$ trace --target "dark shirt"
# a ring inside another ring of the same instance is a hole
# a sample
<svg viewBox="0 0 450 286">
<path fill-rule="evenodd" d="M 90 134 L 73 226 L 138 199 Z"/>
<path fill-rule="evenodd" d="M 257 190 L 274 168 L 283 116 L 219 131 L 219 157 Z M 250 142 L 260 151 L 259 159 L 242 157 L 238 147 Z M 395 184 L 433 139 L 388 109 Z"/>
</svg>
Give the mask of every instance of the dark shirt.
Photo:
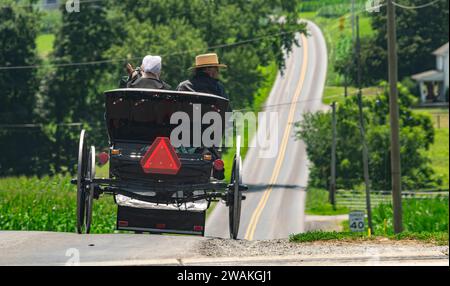
<svg viewBox="0 0 450 286">
<path fill-rule="evenodd" d="M 179 91 L 198 92 L 203 93 L 207 93 L 223 97 L 224 98 L 229 99 L 226 93 L 222 84 L 219 80 L 212 78 L 205 73 L 200 72 L 195 75 L 192 79 L 180 83 L 177 89 Z"/>
<path fill-rule="evenodd" d="M 166 83 L 158 79 L 140 77 L 136 79 L 129 82 L 128 81 L 127 87 L 130 88 L 135 88 L 154 89 L 158 89 L 169 90 L 171 87 Z"/>
</svg>

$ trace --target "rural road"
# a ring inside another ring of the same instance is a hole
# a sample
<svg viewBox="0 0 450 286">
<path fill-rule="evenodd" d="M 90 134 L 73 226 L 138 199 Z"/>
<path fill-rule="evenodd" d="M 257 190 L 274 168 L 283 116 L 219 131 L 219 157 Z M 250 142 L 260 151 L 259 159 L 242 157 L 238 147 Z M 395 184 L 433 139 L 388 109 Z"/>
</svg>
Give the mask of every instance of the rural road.
<svg viewBox="0 0 450 286">
<path fill-rule="evenodd" d="M 308 22 L 309 37 L 298 35 L 300 47 L 294 47 L 287 61 L 287 67 L 284 75 L 278 75 L 276 82 L 266 104 L 266 112 L 278 112 L 278 126 L 271 126 L 270 130 L 278 129 L 278 143 L 279 149 L 275 158 L 261 158 L 259 147 L 250 148 L 243 164 L 243 182 L 249 186 L 249 190 L 246 195 L 247 199 L 243 201 L 240 228 L 238 238 L 249 240 L 261 240 L 287 238 L 290 234 L 304 232 L 305 228 L 305 217 L 304 213 L 306 194 L 304 189 L 308 179 L 308 161 L 304 143 L 295 139 L 295 128 L 293 124 L 301 120 L 303 114 L 320 110 L 323 106 L 321 101 L 326 78 L 328 57 L 325 39 L 319 28 L 313 22 Z M 219 203 L 208 219 L 205 231 L 207 237 L 229 237 L 228 228 L 228 210 L 225 205 Z"/>
<path fill-rule="evenodd" d="M 404 242 L 386 241 L 349 243 L 351 242 L 291 243 L 287 240 L 256 241 L 202 238 L 204 237 L 149 235 L 121 234 L 80 235 L 73 233 L 29 232 L 11 231 L 0 231 L 0 266 L 19 266 L 62 265 L 75 266 L 156 266 L 166 265 L 175 266 L 306 266 L 357 265 L 361 266 L 380 265 L 402 265 L 449 266 L 448 251 L 448 246 L 437 246 L 410 241 Z"/>
</svg>

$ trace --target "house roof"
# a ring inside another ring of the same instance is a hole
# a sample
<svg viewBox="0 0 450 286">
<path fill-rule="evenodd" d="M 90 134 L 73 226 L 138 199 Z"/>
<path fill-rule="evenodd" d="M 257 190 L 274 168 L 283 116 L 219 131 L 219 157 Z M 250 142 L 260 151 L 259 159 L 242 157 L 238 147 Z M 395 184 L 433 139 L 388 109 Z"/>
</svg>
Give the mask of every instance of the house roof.
<svg viewBox="0 0 450 286">
<path fill-rule="evenodd" d="M 433 70 L 429 71 L 428 71 L 413 75 L 412 78 L 417 81 L 444 81 L 445 77 L 444 73 L 439 71 Z"/>
<path fill-rule="evenodd" d="M 449 53 L 449 42 L 448 42 L 433 52 L 433 54 L 437 56 L 441 56 Z"/>
</svg>

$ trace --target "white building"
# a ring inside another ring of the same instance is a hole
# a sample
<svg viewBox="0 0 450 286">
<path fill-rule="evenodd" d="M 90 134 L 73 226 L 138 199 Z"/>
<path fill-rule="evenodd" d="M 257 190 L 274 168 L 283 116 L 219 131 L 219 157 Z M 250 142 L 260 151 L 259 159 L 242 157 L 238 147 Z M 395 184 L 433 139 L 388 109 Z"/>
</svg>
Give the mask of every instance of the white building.
<svg viewBox="0 0 450 286">
<path fill-rule="evenodd" d="M 432 53 L 436 56 L 436 69 L 417 74 L 411 77 L 418 82 L 420 86 L 421 98 L 421 103 L 448 102 L 448 98 L 446 98 L 447 93 L 449 88 L 449 43 L 447 43 Z"/>
<path fill-rule="evenodd" d="M 57 0 L 42 0 L 42 5 L 43 9 L 54 9 L 58 8 L 58 3 L 61 1 Z"/>
</svg>

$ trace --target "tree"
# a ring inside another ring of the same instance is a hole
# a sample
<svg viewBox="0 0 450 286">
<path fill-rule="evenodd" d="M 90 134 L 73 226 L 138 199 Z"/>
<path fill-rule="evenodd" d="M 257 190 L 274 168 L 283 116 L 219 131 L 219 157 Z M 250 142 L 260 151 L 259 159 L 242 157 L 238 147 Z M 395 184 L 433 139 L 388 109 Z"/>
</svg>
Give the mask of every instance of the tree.
<svg viewBox="0 0 450 286">
<path fill-rule="evenodd" d="M 140 22 L 136 19 L 132 19 L 124 26 L 126 35 L 121 43 L 112 46 L 104 55 L 109 58 L 119 58 L 128 59 L 137 67 L 141 64 L 143 56 L 148 54 L 161 55 L 163 59 L 162 64 L 162 73 L 161 77 L 175 88 L 178 83 L 184 79 L 187 67 L 192 66 L 194 57 L 197 51 L 201 51 L 205 50 L 207 45 L 203 40 L 200 32 L 193 27 L 184 20 L 180 19 L 175 19 L 170 21 L 166 24 L 155 24 Z M 123 72 L 123 65 L 115 68 L 115 76 L 117 80 Z"/>
<path fill-rule="evenodd" d="M 402 183 L 405 189 L 411 189 L 435 187 L 441 183 L 439 179 L 434 173 L 428 158 L 424 154 L 423 150 L 428 150 L 434 140 L 434 131 L 430 116 L 413 113 L 409 108 L 415 103 L 415 99 L 407 90 L 399 84 L 401 125 Z M 373 99 L 365 99 L 363 104 L 365 117 L 366 135 L 369 151 L 369 169 L 373 188 L 379 190 L 389 190 L 391 185 L 390 180 L 390 139 L 388 114 L 389 108 L 387 90 L 384 93 Z M 338 188 L 347 189 L 357 188 L 363 182 L 362 163 L 362 146 L 359 132 L 358 117 L 358 107 L 356 97 L 349 97 L 337 108 L 337 174 L 338 178 L 337 183 Z M 307 114 L 302 123 L 296 123 L 299 129 L 297 134 L 298 138 L 304 140 L 307 146 L 308 157 L 313 164 L 310 176 L 310 186 L 315 187 L 328 188 L 330 170 L 331 134 L 331 114 L 327 112 L 320 112 L 315 114 Z"/>
<path fill-rule="evenodd" d="M 104 52 L 110 47 L 112 39 L 111 27 L 108 21 L 106 11 L 104 7 L 91 2 L 81 3 L 80 13 L 66 13 L 64 4 L 60 7 L 63 14 L 61 30 L 57 36 L 55 49 L 52 55 L 52 63 L 60 65 L 48 76 L 43 93 L 46 98 L 45 106 L 48 111 L 44 119 L 49 126 L 48 134 L 53 144 L 49 145 L 49 153 L 51 157 L 53 172 L 71 170 L 75 164 L 74 150 L 77 150 L 78 139 L 80 128 L 76 126 L 70 126 L 71 123 L 83 123 L 95 131 L 90 133 L 95 138 L 91 142 L 100 143 L 106 132 L 103 127 L 103 100 L 102 77 L 111 69 L 107 64 L 99 65 L 71 65 L 75 63 L 85 63 L 102 61 Z"/>
<path fill-rule="evenodd" d="M 31 7 L 18 6 L 13 1 L 8 1 L 0 6 L 0 62 L 2 66 L 26 66 L 40 64 L 35 49 L 35 42 L 37 30 L 38 13 Z M 36 69 L 0 69 L 0 125 L 34 123 L 34 118 L 36 102 L 35 92 L 38 86 Z M 29 174 L 35 170 L 36 152 L 36 142 L 40 135 L 30 129 L 0 127 L 0 149 L 4 151 L 0 157 L 0 176 L 9 175 L 14 173 Z"/>
<path fill-rule="evenodd" d="M 386 71 L 380 68 L 387 56 L 386 51 L 376 45 L 373 38 L 365 37 L 361 39 L 361 84 L 364 86 L 373 86 L 386 76 Z M 355 86 L 358 84 L 358 72 L 357 59 L 355 55 L 355 49 L 351 37 L 343 37 L 337 42 L 336 55 L 336 60 L 334 68 L 337 73 L 347 76 L 347 84 Z"/>
</svg>

